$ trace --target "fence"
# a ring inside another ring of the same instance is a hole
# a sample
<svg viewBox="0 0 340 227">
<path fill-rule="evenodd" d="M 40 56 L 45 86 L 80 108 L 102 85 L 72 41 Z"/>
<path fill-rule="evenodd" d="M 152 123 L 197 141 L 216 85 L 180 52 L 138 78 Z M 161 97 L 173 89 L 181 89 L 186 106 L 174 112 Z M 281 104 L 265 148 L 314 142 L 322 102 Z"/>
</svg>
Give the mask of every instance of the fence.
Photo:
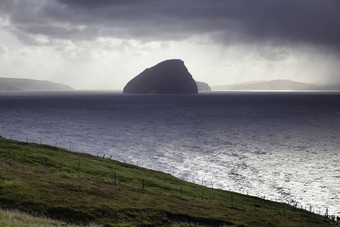
<svg viewBox="0 0 340 227">
<path fill-rule="evenodd" d="M 299 205 L 297 201 L 292 201 L 292 204 L 287 204 L 292 206 L 293 210 L 299 209 L 308 211 L 308 212 L 317 214 L 321 215 L 324 210 L 324 216 L 331 219 L 335 221 L 340 221 L 340 216 L 336 217 L 335 215 L 329 215 L 329 211 L 328 207 L 324 208 L 323 211 L 320 209 L 316 210 L 310 203 L 308 206 Z M 30 143 L 43 144 L 43 139 L 41 138 L 30 139 L 26 138 L 25 142 L 28 144 Z M 99 158 L 113 160 L 112 155 L 108 155 L 100 152 L 96 152 L 96 156 Z M 111 182 L 113 185 L 117 185 L 117 177 L 118 173 L 114 170 L 112 170 L 111 175 Z M 48 159 L 46 158 L 41 164 L 44 173 L 46 173 L 48 169 Z M 80 161 L 78 161 L 76 168 L 78 177 L 81 177 L 82 170 Z M 15 154 L 10 148 L 8 151 L 8 159 L 10 160 L 15 159 Z M 63 175 L 63 161 L 60 161 L 58 167 L 59 171 L 59 175 Z M 235 208 L 234 200 L 234 196 L 233 192 L 230 196 L 230 207 Z M 200 194 L 201 194 L 200 198 L 202 202 L 205 200 L 205 195 L 206 191 L 202 187 Z M 147 186 L 143 177 L 140 186 L 142 190 L 147 190 Z M 178 196 L 183 197 L 183 186 L 179 186 L 179 191 Z M 4 136 L 0 136 L 7 139 L 13 140 L 13 136 L 7 136 L 7 138 Z M 70 144 L 70 149 L 76 147 L 72 144 Z M 204 179 L 202 179 L 202 186 L 204 186 Z M 283 216 L 286 216 L 286 213 L 284 209 Z M 213 182 L 211 182 L 211 188 L 213 188 Z M 264 195 L 261 199 L 267 199 Z M 58 147 L 57 141 L 54 146 Z M 67 149 L 65 146 L 61 148 Z M 256 205 L 254 208 L 256 213 Z M 135 164 L 138 166 L 138 162 Z M 245 194 L 248 196 L 248 192 Z M 124 159 L 124 163 L 126 163 L 125 161 Z M 129 163 L 132 164 L 134 163 Z"/>
</svg>

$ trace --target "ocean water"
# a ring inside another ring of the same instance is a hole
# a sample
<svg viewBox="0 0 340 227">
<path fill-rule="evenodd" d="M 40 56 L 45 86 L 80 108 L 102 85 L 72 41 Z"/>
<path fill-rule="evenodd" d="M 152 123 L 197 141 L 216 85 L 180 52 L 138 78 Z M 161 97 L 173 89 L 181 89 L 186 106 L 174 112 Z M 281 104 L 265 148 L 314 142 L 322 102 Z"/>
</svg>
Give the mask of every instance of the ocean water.
<svg viewBox="0 0 340 227">
<path fill-rule="evenodd" d="M 220 188 L 292 204 L 297 202 L 299 207 L 307 208 L 311 205 L 314 212 L 324 214 L 327 207 L 330 214 L 340 216 L 340 93 L 310 93 L 306 92 L 294 93 L 283 92 L 271 93 L 256 92 L 214 93 L 195 95 L 126 95 L 109 92 L 74 92 L 66 93 L 0 93 L 0 135 L 4 137 L 35 142 L 61 146 L 75 151 L 101 155 L 145 167 L 166 172 L 185 180 L 216 188 Z"/>
</svg>

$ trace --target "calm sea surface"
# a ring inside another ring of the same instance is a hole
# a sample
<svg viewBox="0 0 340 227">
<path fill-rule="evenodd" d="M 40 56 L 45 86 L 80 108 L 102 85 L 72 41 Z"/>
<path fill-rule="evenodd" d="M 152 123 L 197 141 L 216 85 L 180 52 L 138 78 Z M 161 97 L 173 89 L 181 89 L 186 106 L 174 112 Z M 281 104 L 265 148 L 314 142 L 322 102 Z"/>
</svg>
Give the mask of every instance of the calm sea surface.
<svg viewBox="0 0 340 227">
<path fill-rule="evenodd" d="M 128 95 L 106 92 L 72 92 L 70 93 L 0 93 L 0 135 L 4 137 L 35 142 L 56 145 L 80 152 L 110 156 L 114 159 L 166 172 L 185 180 L 201 184 L 203 178 L 203 184 L 210 187 L 221 188 L 289 203 L 298 202 L 298 207 L 312 205 L 316 213 L 325 213 L 327 206 L 330 214 L 340 215 L 340 93 L 218 93 L 194 95 Z"/>
</svg>

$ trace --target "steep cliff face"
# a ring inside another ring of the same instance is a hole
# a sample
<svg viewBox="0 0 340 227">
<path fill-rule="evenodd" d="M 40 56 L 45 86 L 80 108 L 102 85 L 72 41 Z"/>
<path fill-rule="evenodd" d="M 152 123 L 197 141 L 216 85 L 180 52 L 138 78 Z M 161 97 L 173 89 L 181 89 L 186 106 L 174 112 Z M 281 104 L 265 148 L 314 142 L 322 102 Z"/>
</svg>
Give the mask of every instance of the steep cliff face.
<svg viewBox="0 0 340 227">
<path fill-rule="evenodd" d="M 170 59 L 162 62 L 150 68 L 145 69 L 145 70 L 130 81 L 127 84 L 124 88 L 123 93 L 150 94 L 197 94 L 198 92 L 196 83 L 189 72 L 185 66 L 183 61 L 178 59 Z"/>
</svg>

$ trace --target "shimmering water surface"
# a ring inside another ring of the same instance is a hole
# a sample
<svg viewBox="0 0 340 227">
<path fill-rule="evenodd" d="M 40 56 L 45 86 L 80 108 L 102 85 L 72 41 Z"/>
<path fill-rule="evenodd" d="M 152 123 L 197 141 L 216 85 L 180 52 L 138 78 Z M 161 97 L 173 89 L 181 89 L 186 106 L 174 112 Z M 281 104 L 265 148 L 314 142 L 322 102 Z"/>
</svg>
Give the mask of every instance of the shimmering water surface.
<svg viewBox="0 0 340 227">
<path fill-rule="evenodd" d="M 185 180 L 197 183 L 202 183 L 210 187 L 221 188 L 289 203 L 298 202 L 298 206 L 309 207 L 311 204 L 315 212 L 325 213 L 327 206 L 330 214 L 340 215 L 340 93 L 263 93 L 259 92 L 217 93 L 194 95 L 128 95 L 106 92 L 72 92 L 70 93 L 0 93 L 0 135 L 9 138 L 39 142 L 60 146 L 80 152 L 110 156 L 115 159 L 166 172 Z"/>
</svg>

